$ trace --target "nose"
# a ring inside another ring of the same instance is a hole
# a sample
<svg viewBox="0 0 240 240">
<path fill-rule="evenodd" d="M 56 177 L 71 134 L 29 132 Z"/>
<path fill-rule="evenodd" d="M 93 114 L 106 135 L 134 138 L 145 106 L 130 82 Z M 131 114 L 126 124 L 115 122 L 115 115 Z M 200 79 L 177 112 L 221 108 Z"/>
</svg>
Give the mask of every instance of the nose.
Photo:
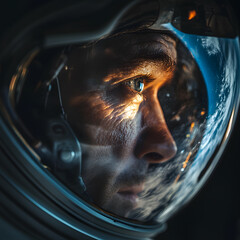
<svg viewBox="0 0 240 240">
<path fill-rule="evenodd" d="M 140 159 L 144 159 L 151 163 L 159 163 L 168 161 L 176 155 L 177 149 L 176 144 L 167 126 L 162 109 L 158 100 L 156 96 L 156 98 L 143 105 L 141 110 L 142 114 L 142 129 L 138 137 L 135 150 L 135 155 Z"/>
</svg>

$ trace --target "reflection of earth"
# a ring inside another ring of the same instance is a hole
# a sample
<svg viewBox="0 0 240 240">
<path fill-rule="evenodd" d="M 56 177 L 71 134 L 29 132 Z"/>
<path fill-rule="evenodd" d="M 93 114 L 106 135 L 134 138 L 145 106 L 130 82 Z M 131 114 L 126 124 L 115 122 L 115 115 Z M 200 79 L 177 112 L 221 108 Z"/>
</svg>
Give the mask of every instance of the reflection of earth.
<svg viewBox="0 0 240 240">
<path fill-rule="evenodd" d="M 232 71 L 237 68 L 238 59 L 235 47 L 238 43 L 237 39 L 220 39 L 212 37 L 202 37 L 188 35 L 188 44 L 191 44 L 190 38 L 195 49 L 192 53 L 202 70 L 209 62 L 200 62 L 198 54 L 202 54 L 203 60 L 209 59 L 216 65 L 208 68 L 211 70 L 208 78 L 214 76 L 213 85 L 208 87 L 208 94 L 211 94 L 210 98 L 209 106 L 212 105 L 206 122 L 198 125 L 195 129 L 204 133 L 200 147 L 198 142 L 191 146 L 191 150 L 185 146 L 189 146 L 189 139 L 183 140 L 177 156 L 164 166 L 155 169 L 149 174 L 150 176 L 146 183 L 146 190 L 142 195 L 139 202 L 140 207 L 129 214 L 129 218 L 145 221 L 155 218 L 157 222 L 165 222 L 174 212 L 177 209 L 190 199 L 198 190 L 205 181 L 207 176 L 203 177 L 201 182 L 198 179 L 200 174 L 207 164 L 214 152 L 221 142 L 227 127 L 231 112 L 236 88 L 234 80 L 236 79 L 236 71 Z M 188 167 L 183 169 L 184 161 L 189 161 Z M 213 162 L 211 166 L 209 173 L 217 162 Z M 185 42 L 184 35 L 179 34 L 181 39 Z M 195 43 L 201 43 L 197 49 Z M 190 163 L 189 157 L 195 160 Z M 193 156 L 188 156 L 190 151 Z"/>
</svg>

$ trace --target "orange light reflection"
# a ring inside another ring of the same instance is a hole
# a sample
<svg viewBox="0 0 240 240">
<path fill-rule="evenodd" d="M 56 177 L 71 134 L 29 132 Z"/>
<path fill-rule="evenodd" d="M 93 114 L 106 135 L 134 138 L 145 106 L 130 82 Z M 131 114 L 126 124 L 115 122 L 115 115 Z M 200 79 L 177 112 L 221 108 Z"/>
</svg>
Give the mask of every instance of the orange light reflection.
<svg viewBox="0 0 240 240">
<path fill-rule="evenodd" d="M 192 132 L 195 125 L 195 122 L 192 122 L 190 128 L 190 132 Z"/>
<path fill-rule="evenodd" d="M 181 171 L 184 171 L 187 166 L 189 160 L 192 154 L 191 150 L 188 154 L 188 155 L 186 159 L 183 163 Z M 174 183 L 176 184 L 178 181 L 181 175 L 182 174 L 178 174 L 178 175 L 175 180 Z"/>
<path fill-rule="evenodd" d="M 202 117 L 205 113 L 204 109 L 202 112 L 201 110 L 201 115 Z"/>
<path fill-rule="evenodd" d="M 196 11 L 195 10 L 191 10 L 189 11 L 188 20 L 192 20 L 195 16 L 196 18 Z"/>
</svg>

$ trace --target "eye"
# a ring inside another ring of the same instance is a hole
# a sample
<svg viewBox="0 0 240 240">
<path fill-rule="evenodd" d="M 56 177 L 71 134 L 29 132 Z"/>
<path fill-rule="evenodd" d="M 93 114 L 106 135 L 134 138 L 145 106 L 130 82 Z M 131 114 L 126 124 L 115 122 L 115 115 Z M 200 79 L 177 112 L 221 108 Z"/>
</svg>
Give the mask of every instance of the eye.
<svg viewBox="0 0 240 240">
<path fill-rule="evenodd" d="M 129 87 L 136 91 L 140 93 L 143 91 L 144 87 L 144 79 L 141 77 L 136 77 L 138 78 L 134 78 L 129 80 L 125 82 Z"/>
</svg>

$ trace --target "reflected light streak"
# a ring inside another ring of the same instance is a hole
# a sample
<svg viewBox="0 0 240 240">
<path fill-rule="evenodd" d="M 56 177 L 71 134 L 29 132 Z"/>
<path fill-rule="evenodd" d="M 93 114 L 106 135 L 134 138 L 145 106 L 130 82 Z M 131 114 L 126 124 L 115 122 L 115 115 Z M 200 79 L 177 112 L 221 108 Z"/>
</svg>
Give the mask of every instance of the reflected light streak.
<svg viewBox="0 0 240 240">
<path fill-rule="evenodd" d="M 192 154 L 192 152 L 190 151 L 186 159 L 183 163 L 182 169 L 183 167 L 185 169 L 190 158 Z"/>
<path fill-rule="evenodd" d="M 190 128 L 190 132 L 192 132 L 195 125 L 195 122 L 192 122 Z"/>
<path fill-rule="evenodd" d="M 17 77 L 16 73 L 15 75 L 13 75 L 9 86 L 9 90 L 11 93 L 14 89 L 17 78 Z"/>
<path fill-rule="evenodd" d="M 189 160 L 192 154 L 192 152 L 190 151 L 187 156 L 186 160 L 184 161 L 181 169 L 181 172 L 183 172 L 187 166 Z M 178 175 L 175 180 L 174 183 L 176 184 L 178 181 L 181 175 L 182 174 L 178 174 Z"/>
<path fill-rule="evenodd" d="M 234 107 L 229 121 L 229 122 L 226 132 L 224 136 L 223 141 L 225 142 L 229 136 L 230 132 L 232 128 L 234 113 L 235 113 L 235 109 Z"/>
</svg>

